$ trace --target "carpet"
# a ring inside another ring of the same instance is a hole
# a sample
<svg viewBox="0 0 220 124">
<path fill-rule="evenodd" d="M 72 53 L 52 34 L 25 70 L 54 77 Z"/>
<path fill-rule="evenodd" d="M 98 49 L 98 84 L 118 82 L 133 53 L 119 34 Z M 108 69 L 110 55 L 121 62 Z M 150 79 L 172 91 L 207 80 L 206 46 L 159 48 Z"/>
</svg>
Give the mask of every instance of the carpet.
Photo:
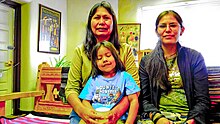
<svg viewBox="0 0 220 124">
<path fill-rule="evenodd" d="M 29 114 L 25 116 L 12 119 L 2 117 L 1 119 L 0 117 L 0 123 L 3 124 L 69 124 L 69 119 L 61 119 L 55 118 L 45 117 L 37 116 L 30 114 Z"/>
</svg>

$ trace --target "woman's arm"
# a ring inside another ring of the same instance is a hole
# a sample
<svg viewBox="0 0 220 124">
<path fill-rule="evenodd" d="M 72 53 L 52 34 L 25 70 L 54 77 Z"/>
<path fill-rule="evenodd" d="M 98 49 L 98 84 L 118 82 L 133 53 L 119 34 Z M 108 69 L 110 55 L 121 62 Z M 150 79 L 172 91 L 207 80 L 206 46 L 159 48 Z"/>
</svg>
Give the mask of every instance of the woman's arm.
<svg viewBox="0 0 220 124">
<path fill-rule="evenodd" d="M 128 99 L 130 103 L 130 105 L 128 117 L 125 123 L 126 124 L 133 124 L 135 121 L 138 111 L 139 108 L 138 95 L 137 93 L 129 95 L 128 94 Z"/>
<path fill-rule="evenodd" d="M 78 97 L 82 87 L 82 73 L 83 75 L 82 68 L 82 64 L 84 61 L 84 64 L 87 63 L 89 64 L 88 60 L 84 60 L 83 57 L 83 56 L 87 57 L 84 55 L 83 54 L 83 47 L 82 45 L 76 47 L 73 52 L 73 57 L 69 72 L 68 73 L 68 79 L 67 84 L 65 88 L 65 94 L 67 98 L 69 104 L 72 106 L 74 112 L 75 111 L 78 115 L 78 116 L 82 118 L 85 122 L 90 123 L 98 123 L 94 120 L 97 118 L 97 119 L 101 118 L 100 116 L 96 115 L 96 112 L 92 109 L 88 108 L 84 106 L 79 98 L 80 97 Z"/>
<path fill-rule="evenodd" d="M 82 103 L 85 107 L 93 109 L 92 105 L 91 105 L 89 100 L 82 100 Z"/>
<path fill-rule="evenodd" d="M 149 56 L 145 56 L 141 59 L 139 67 L 139 73 L 141 85 L 141 91 L 140 100 L 141 104 L 143 108 L 140 109 L 144 115 L 145 115 L 153 121 L 157 120 L 156 124 L 172 124 L 172 122 L 163 116 L 160 112 L 155 106 L 151 100 L 151 95 L 153 91 L 153 89 L 151 89 L 149 81 L 149 77 L 147 72 L 145 68 L 146 68 L 145 62 L 147 61 L 147 57 Z M 153 112 L 155 113 L 153 116 Z"/>
<path fill-rule="evenodd" d="M 151 94 L 153 94 L 153 89 L 150 89 L 149 77 L 147 72 L 145 68 L 146 68 L 145 62 L 147 61 L 147 57 L 149 56 L 145 56 L 141 59 L 139 67 L 139 73 L 141 85 L 140 88 L 141 86 L 141 93 L 139 98 L 140 104 L 140 109 L 145 116 L 146 114 L 148 118 L 150 113 L 150 112 L 159 111 L 154 105 L 151 98 Z"/>
<path fill-rule="evenodd" d="M 193 106 L 191 110 L 189 110 L 188 118 L 191 119 L 195 119 L 196 122 L 202 123 L 206 123 L 207 119 L 208 119 L 207 116 L 209 111 L 210 105 L 210 99 L 208 91 L 208 86 L 209 84 L 208 79 L 208 75 L 206 67 L 204 60 L 204 59 L 200 53 L 193 56 L 192 57 L 193 64 L 191 64 L 191 68 L 193 68 L 193 74 L 192 76 L 194 80 L 193 81 L 193 88 L 195 89 L 192 89 L 194 93 L 193 94 L 194 98 L 192 98 L 193 102 Z"/>
</svg>

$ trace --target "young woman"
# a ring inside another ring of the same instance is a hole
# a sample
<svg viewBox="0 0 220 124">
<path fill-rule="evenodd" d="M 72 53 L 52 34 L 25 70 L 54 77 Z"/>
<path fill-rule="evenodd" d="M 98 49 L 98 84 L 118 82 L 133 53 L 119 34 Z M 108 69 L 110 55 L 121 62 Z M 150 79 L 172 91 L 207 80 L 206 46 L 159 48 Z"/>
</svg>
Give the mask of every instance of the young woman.
<svg viewBox="0 0 220 124">
<path fill-rule="evenodd" d="M 185 28 L 184 28 L 182 19 L 179 14 L 172 10 L 168 10 L 161 13 L 158 17 L 156 21 L 156 27 L 155 31 L 159 39 L 159 40 L 154 50 L 148 55 L 143 57 L 140 63 L 139 72 L 140 79 L 141 85 L 141 95 L 143 111 L 143 115 L 149 117 L 156 124 L 186 123 L 191 124 L 207 124 L 208 119 L 207 117 L 210 104 L 210 101 L 208 93 L 208 76 L 206 66 L 202 55 L 197 51 L 180 45 L 179 41 L 179 37 L 184 33 Z"/>
<path fill-rule="evenodd" d="M 83 99 L 82 103 L 87 107 L 96 110 L 97 112 L 102 111 L 108 111 L 112 109 L 116 104 L 120 102 L 122 98 L 126 95 L 127 96 L 130 103 L 129 114 L 128 112 L 128 117 L 125 123 L 128 124 L 133 124 L 136 118 L 138 111 L 139 106 L 138 99 L 138 94 L 137 94 L 140 90 L 140 89 L 132 77 L 129 73 L 125 72 L 125 68 L 117 53 L 117 51 L 111 42 L 105 41 L 97 43 L 92 52 L 92 66 L 93 68 L 92 75 L 89 79 L 79 96 L 79 98 Z M 125 116 L 121 119 L 124 120 Z"/>
</svg>

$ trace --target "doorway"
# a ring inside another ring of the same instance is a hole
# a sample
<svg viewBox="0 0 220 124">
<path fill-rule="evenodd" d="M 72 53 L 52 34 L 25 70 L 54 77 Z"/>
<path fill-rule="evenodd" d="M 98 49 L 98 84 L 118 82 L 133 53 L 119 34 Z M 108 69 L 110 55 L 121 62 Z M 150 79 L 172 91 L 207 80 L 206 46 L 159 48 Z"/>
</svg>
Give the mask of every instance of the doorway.
<svg viewBox="0 0 220 124">
<path fill-rule="evenodd" d="M 2 93 L 19 92 L 20 90 L 20 62 L 21 56 L 20 58 L 21 52 L 21 5 L 12 1 L 6 0 L 0 0 L 1 10 L 2 15 L 0 16 L 4 16 L 8 17 L 12 13 L 11 18 L 8 23 L 10 23 L 8 29 L 7 28 L 7 23 L 6 24 L 5 26 L 1 25 L 2 27 L 0 29 L 2 32 L 2 34 L 0 34 L 1 35 L 6 37 L 6 39 L 2 39 L 0 42 L 0 51 L 2 56 L 0 60 L 0 71 L 0 80 L 4 80 L 0 82 L 0 86 L 1 84 L 6 87 L 5 90 L 0 89 L 0 93 L 2 90 Z M 20 99 L 12 101 L 11 100 L 11 104 L 9 101 L 8 106 L 6 102 L 6 114 L 20 114 L 19 108 L 20 104 Z M 2 20 L 0 21 L 4 22 L 7 22 L 6 18 L 1 18 Z M 8 108 L 11 107 L 12 109 Z M 4 8 L 3 10 L 1 9 Z M 8 37 L 8 42 L 7 40 Z M 7 77 L 2 77 L 5 76 Z"/>
</svg>

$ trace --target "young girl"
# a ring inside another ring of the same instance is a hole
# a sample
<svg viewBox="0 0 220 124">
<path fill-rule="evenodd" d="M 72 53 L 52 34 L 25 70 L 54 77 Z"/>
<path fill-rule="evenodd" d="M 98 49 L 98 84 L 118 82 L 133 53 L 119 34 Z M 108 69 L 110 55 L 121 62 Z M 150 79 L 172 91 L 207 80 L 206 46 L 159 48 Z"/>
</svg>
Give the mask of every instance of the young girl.
<svg viewBox="0 0 220 124">
<path fill-rule="evenodd" d="M 125 72 L 125 68 L 122 62 L 117 53 L 117 51 L 111 42 L 105 41 L 96 44 L 92 52 L 92 67 L 93 65 L 92 75 L 89 79 L 79 96 L 79 98 L 83 99 L 82 103 L 86 106 L 92 108 L 96 110 L 97 114 L 108 114 L 108 111 L 112 109 L 125 95 L 127 96 L 130 103 L 129 114 L 128 112 L 127 120 L 125 116 L 125 115 L 120 119 L 126 119 L 126 124 L 133 124 L 136 118 L 138 111 L 139 106 L 138 99 L 138 93 L 140 89 L 132 77 L 129 73 Z M 112 118 L 104 119 L 107 122 L 115 121 L 113 116 Z M 105 111 L 105 113 L 101 112 Z M 99 120 L 102 121 L 103 123 L 103 120 Z"/>
</svg>

